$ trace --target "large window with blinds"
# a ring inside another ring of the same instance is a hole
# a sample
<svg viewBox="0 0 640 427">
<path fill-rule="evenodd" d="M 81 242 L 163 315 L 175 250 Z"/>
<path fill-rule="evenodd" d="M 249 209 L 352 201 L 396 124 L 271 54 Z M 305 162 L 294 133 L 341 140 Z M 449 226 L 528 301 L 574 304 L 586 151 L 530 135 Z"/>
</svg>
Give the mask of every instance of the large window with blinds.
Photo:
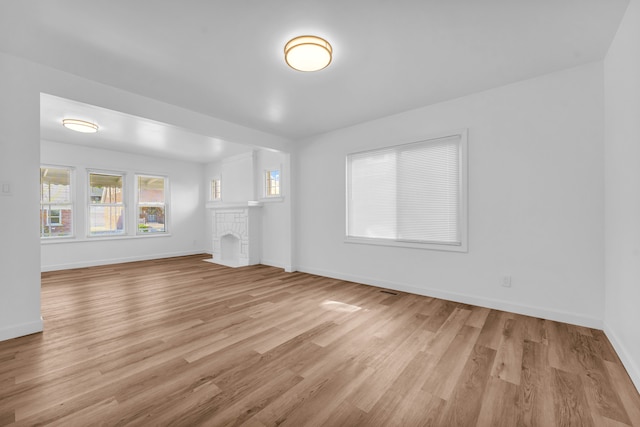
<svg viewBox="0 0 640 427">
<path fill-rule="evenodd" d="M 346 203 L 347 209 L 346 242 L 364 243 L 458 251 L 467 251 L 467 217 L 466 213 L 467 197 L 467 139 L 466 130 L 418 142 L 351 154 L 347 156 L 347 180 Z"/>
</svg>

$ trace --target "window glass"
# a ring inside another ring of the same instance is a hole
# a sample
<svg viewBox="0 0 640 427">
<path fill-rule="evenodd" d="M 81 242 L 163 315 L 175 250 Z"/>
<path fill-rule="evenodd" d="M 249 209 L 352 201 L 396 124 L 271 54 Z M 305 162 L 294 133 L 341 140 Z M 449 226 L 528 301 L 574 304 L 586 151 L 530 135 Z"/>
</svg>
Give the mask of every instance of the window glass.
<svg viewBox="0 0 640 427">
<path fill-rule="evenodd" d="M 121 235 L 125 233 L 125 210 L 123 182 L 124 178 L 122 174 L 96 173 L 89 173 L 89 210 L 88 214 L 89 224 L 89 236 Z"/>
<path fill-rule="evenodd" d="M 280 196 L 280 170 L 269 170 L 265 172 L 265 196 L 269 197 Z"/>
<path fill-rule="evenodd" d="M 41 167 L 40 174 L 40 234 L 42 238 L 65 237 L 73 236 L 73 212 L 72 195 L 71 172 L 71 168 L 51 167 Z"/>
<path fill-rule="evenodd" d="M 157 176 L 146 176 L 138 175 L 137 180 L 138 206 L 138 217 L 137 233 L 161 233 L 167 231 L 166 223 L 166 178 Z"/>
<path fill-rule="evenodd" d="M 221 180 L 219 179 L 213 179 L 211 183 L 211 200 L 221 200 Z"/>
</svg>

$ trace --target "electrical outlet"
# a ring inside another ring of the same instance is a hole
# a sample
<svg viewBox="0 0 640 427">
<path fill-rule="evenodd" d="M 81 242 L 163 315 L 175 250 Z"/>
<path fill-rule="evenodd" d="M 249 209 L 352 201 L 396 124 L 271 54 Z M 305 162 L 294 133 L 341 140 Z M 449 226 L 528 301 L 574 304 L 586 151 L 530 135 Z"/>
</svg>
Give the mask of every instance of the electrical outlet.
<svg viewBox="0 0 640 427">
<path fill-rule="evenodd" d="M 0 196 L 11 196 L 12 194 L 12 187 L 10 182 L 0 182 Z"/>
<path fill-rule="evenodd" d="M 502 275 L 501 286 L 504 287 L 511 287 L 512 277 L 508 275 L 504 275 L 503 277 Z"/>
</svg>

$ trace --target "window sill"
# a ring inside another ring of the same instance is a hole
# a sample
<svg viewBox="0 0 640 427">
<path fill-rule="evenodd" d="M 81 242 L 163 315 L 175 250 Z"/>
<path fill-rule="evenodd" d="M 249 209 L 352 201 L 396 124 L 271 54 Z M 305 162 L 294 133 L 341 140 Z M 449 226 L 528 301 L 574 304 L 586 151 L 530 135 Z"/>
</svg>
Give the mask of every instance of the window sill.
<svg viewBox="0 0 640 427">
<path fill-rule="evenodd" d="M 146 234 L 114 236 L 87 236 L 83 238 L 77 238 L 71 237 L 61 238 L 41 239 L 41 244 L 49 245 L 50 244 L 82 243 L 103 241 L 124 240 L 131 240 L 149 238 L 171 237 L 171 234 L 167 233 L 144 233 Z"/>
<path fill-rule="evenodd" d="M 428 243 L 415 242 L 386 239 L 373 238 L 355 237 L 345 236 L 344 243 L 381 246 L 398 247 L 418 249 L 443 251 L 450 252 L 461 252 L 465 253 L 468 252 L 466 244 Z"/>
<path fill-rule="evenodd" d="M 76 240 L 76 236 L 63 236 L 59 237 L 41 237 L 41 243 L 47 244 L 58 243 L 68 243 Z"/>
</svg>

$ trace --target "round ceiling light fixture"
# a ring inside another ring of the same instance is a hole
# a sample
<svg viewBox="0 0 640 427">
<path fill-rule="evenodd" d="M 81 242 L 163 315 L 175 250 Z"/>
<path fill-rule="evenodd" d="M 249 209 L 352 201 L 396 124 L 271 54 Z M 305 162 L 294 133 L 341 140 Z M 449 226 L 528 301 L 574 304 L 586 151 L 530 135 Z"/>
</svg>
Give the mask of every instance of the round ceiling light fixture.
<svg viewBox="0 0 640 427">
<path fill-rule="evenodd" d="M 294 38 L 287 42 L 284 49 L 285 59 L 286 63 L 292 68 L 296 70 L 306 72 L 317 71 L 325 68 L 331 63 L 332 57 L 332 46 L 325 40 L 316 36 L 306 35 L 308 36 L 299 36 Z"/>
<path fill-rule="evenodd" d="M 63 119 L 62 122 L 63 126 L 67 128 L 78 132 L 87 133 L 95 133 L 98 129 L 98 125 L 93 123 L 82 120 L 76 119 Z"/>
</svg>

